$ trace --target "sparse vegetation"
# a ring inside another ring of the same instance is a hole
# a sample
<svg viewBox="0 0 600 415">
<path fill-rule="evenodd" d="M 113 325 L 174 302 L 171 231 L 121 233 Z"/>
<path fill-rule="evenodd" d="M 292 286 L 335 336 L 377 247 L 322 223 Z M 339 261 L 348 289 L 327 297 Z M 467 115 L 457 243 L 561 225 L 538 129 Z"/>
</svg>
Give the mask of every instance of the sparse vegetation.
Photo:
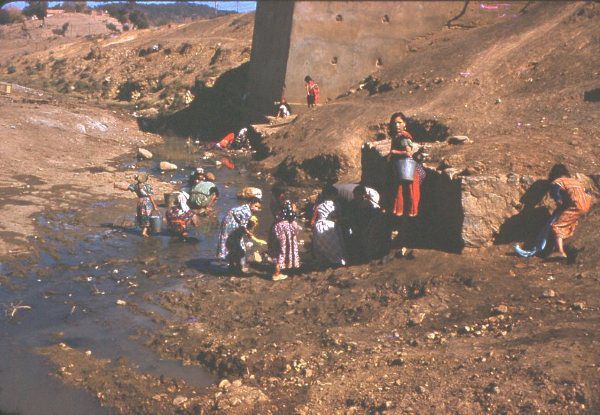
<svg viewBox="0 0 600 415">
<path fill-rule="evenodd" d="M 20 10 L 11 6 L 10 8 L 6 9 L 0 9 L 0 25 L 3 25 L 21 22 L 25 19 L 24 18 Z"/>
<path fill-rule="evenodd" d="M 129 13 L 129 21 L 139 29 L 145 29 L 149 27 L 149 23 L 148 19 L 146 15 L 143 11 L 136 9 Z"/>
<path fill-rule="evenodd" d="M 130 22 L 139 28 L 146 28 L 141 26 L 135 21 L 139 16 L 135 13 L 142 13 L 145 21 L 149 26 L 160 26 L 169 24 L 175 22 L 182 22 L 197 19 L 204 19 L 217 17 L 232 13 L 229 11 L 217 10 L 212 7 L 205 5 L 182 2 L 175 5 L 167 4 L 107 4 L 100 5 L 96 7 L 98 9 L 107 10 L 110 16 L 117 19 L 122 24 Z"/>
<path fill-rule="evenodd" d="M 177 52 L 182 55 L 184 55 L 188 53 L 192 48 L 192 44 L 188 42 L 184 42 L 177 48 Z"/>
<path fill-rule="evenodd" d="M 117 33 L 121 31 L 116 27 L 116 25 L 114 23 L 111 22 L 106 25 L 107 29 L 111 31 Z"/>
<path fill-rule="evenodd" d="M 35 16 L 40 20 L 44 20 L 47 15 L 48 1 L 28 1 L 29 5 L 22 10 L 22 14 L 28 17 Z"/>
<path fill-rule="evenodd" d="M 65 22 L 60 29 L 53 29 L 52 32 L 57 35 L 61 36 L 65 36 L 67 31 L 68 31 L 70 25 L 69 22 Z"/>
<path fill-rule="evenodd" d="M 87 1 L 64 1 L 60 7 L 60 8 L 65 10 L 65 12 L 78 13 L 87 13 L 91 11 L 87 5 Z"/>
<path fill-rule="evenodd" d="M 129 101 L 137 99 L 141 96 L 142 88 L 142 84 L 138 81 L 128 80 L 120 85 L 116 98 L 121 101 Z"/>
</svg>

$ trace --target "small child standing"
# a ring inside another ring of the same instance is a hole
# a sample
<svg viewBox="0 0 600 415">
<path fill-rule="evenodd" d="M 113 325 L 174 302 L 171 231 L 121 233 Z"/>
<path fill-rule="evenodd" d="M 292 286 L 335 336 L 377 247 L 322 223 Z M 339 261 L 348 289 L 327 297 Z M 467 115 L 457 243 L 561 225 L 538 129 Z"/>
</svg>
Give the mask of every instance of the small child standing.
<svg viewBox="0 0 600 415">
<path fill-rule="evenodd" d="M 194 223 L 195 212 L 189 210 L 185 211 L 183 208 L 180 200 L 177 200 L 173 206 L 168 210 L 166 214 L 168 226 L 170 231 L 175 234 L 184 239 L 189 236 L 187 229 L 189 225 Z"/>
<path fill-rule="evenodd" d="M 249 270 L 246 264 L 246 238 L 248 238 L 256 243 L 260 245 L 266 245 L 266 241 L 259 239 L 253 234 L 253 230 L 258 224 L 258 220 L 256 216 L 252 216 L 245 227 L 241 226 L 232 231 L 228 238 L 227 237 L 226 245 L 229 252 L 227 258 L 229 262 L 229 267 L 230 271 L 235 272 L 247 273 Z"/>
<path fill-rule="evenodd" d="M 296 221 L 296 216 L 294 204 L 290 201 L 286 199 L 283 203 L 272 229 L 269 241 L 269 247 L 270 255 L 274 263 L 274 272 L 272 276 L 272 281 L 280 281 L 287 278 L 286 274 L 280 272 L 285 269 L 298 269 L 300 266 L 298 243 L 297 237 L 300 229 Z"/>
</svg>

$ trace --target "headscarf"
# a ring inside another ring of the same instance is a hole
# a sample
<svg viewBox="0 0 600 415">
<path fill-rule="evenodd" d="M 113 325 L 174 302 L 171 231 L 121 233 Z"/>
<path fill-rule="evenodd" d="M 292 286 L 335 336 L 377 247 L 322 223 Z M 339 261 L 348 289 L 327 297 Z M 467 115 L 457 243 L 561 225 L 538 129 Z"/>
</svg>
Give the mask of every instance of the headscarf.
<svg viewBox="0 0 600 415">
<path fill-rule="evenodd" d="M 292 202 L 289 200 L 285 200 L 282 204 L 281 210 L 279 216 L 280 220 L 286 220 L 290 222 L 294 221 L 296 218 L 296 214 L 294 210 Z"/>
</svg>

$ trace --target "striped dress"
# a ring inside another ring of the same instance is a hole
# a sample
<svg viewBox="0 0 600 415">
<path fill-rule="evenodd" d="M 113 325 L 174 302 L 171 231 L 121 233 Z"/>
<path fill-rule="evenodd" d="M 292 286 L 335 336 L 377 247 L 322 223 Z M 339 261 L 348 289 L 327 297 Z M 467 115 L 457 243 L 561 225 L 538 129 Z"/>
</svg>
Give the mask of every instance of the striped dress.
<svg viewBox="0 0 600 415">
<path fill-rule="evenodd" d="M 578 223 L 578 219 L 590 209 L 592 200 L 591 196 L 586 192 L 584 187 L 580 181 L 574 178 L 562 177 L 555 180 L 552 184 L 552 193 L 554 198 L 562 207 L 562 212 L 552 226 L 553 231 L 557 237 L 564 239 L 570 238 L 573 234 Z"/>
</svg>

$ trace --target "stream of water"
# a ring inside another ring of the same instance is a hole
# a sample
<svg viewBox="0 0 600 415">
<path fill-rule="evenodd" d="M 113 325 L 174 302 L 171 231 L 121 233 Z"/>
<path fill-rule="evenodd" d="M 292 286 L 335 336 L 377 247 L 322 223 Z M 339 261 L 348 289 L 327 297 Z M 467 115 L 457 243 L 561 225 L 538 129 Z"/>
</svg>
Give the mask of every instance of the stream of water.
<svg viewBox="0 0 600 415">
<path fill-rule="evenodd" d="M 35 354 L 34 349 L 62 342 L 74 348 L 93 351 L 94 356 L 113 359 L 122 357 L 140 372 L 181 379 L 201 389 L 215 380 L 199 366 L 183 366 L 177 361 L 162 360 L 143 345 L 139 335 L 140 331 L 159 327 L 149 312 L 168 320 L 175 318 L 167 311 L 144 299 L 145 295 L 164 290 L 181 289 L 185 281 L 196 277 L 199 273 L 218 276 L 223 273 L 223 265 L 214 261 L 218 235 L 218 219 L 230 208 L 239 204 L 235 194 L 246 185 L 265 188 L 258 176 L 248 171 L 244 160 L 235 159 L 236 169 L 217 168 L 213 159 L 202 160 L 201 152 L 192 152 L 190 146 L 178 140 L 172 140 L 153 150 L 156 160 L 141 162 L 126 159 L 120 167 L 147 171 L 163 180 L 178 182 L 186 180 L 191 168 L 199 166 L 215 173 L 221 195 L 217 207 L 217 216 L 204 222 L 190 234 L 196 238 L 191 242 L 183 242 L 164 233 L 145 239 L 141 237 L 138 230 L 120 224 L 132 222 L 135 216 L 135 198 L 132 193 L 117 194 L 114 200 L 100 201 L 80 211 L 48 212 L 36 218 L 40 235 L 32 246 L 35 253 L 25 259 L 0 263 L 0 276 L 8 277 L 8 283 L 0 284 L 0 303 L 8 310 L 19 304 L 32 307 L 18 310 L 14 317 L 0 315 L 0 413 L 30 415 L 61 414 L 111 414 L 110 409 L 100 407 L 98 400 L 90 394 L 67 386 L 48 374 L 53 370 L 41 356 Z M 157 168 L 158 160 L 169 160 L 181 167 L 176 173 L 161 174 Z M 136 303 L 146 313 L 136 313 L 116 304 L 117 300 Z M 265 210 L 258 215 L 264 233 L 270 213 Z"/>
</svg>

